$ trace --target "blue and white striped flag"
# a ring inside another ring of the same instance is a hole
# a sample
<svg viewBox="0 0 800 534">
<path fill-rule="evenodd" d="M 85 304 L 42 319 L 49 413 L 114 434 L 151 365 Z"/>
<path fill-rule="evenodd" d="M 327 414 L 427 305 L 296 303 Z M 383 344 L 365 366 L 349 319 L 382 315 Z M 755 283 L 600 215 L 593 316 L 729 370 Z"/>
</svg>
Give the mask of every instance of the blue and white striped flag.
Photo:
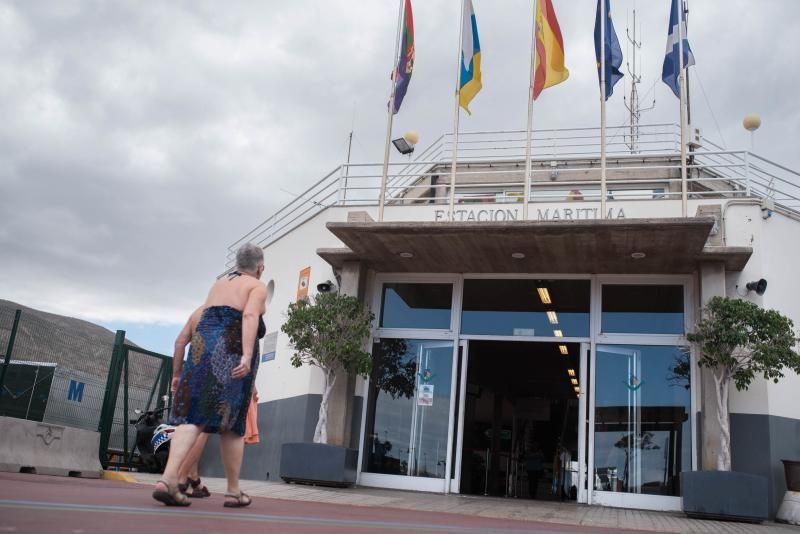
<svg viewBox="0 0 800 534">
<path fill-rule="evenodd" d="M 684 68 L 695 64 L 694 57 L 688 42 L 685 15 L 683 7 L 683 0 L 672 0 L 666 50 L 662 72 L 662 79 L 664 83 L 668 85 L 676 97 L 680 98 L 679 77 L 680 73 L 679 50 L 678 46 L 679 36 L 678 20 L 680 20 L 683 39 Z"/>
</svg>

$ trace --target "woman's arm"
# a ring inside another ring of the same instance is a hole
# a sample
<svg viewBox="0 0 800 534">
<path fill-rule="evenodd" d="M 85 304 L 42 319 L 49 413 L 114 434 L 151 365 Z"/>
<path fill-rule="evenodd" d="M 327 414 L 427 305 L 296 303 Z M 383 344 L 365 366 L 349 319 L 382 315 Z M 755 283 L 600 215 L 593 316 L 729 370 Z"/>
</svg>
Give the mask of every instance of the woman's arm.
<svg viewBox="0 0 800 534">
<path fill-rule="evenodd" d="M 250 372 L 250 367 L 251 359 L 253 355 L 258 327 L 258 318 L 264 313 L 266 297 L 266 288 L 262 283 L 258 283 L 250 292 L 243 312 L 242 325 L 242 357 L 238 366 L 234 368 L 232 374 L 233 378 L 242 378 Z"/>
<path fill-rule="evenodd" d="M 173 369 L 171 386 L 171 390 L 174 394 L 177 388 L 181 373 L 187 345 L 191 342 L 192 334 L 197 323 L 203 308 L 201 307 L 194 311 L 181 331 L 176 339 L 174 346 L 173 359 Z"/>
</svg>

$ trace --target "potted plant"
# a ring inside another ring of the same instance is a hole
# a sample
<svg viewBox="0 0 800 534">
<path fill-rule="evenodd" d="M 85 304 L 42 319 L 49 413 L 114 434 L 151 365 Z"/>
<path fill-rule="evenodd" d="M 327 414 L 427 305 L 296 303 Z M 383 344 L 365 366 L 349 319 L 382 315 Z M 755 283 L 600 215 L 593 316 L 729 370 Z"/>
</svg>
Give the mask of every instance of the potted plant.
<svg viewBox="0 0 800 534">
<path fill-rule="evenodd" d="M 756 475 L 731 471 L 731 451 L 729 405 L 729 393 L 731 383 L 740 391 L 746 390 L 757 376 L 776 382 L 784 376 L 783 371 L 789 369 L 800 373 L 800 355 L 794 349 L 796 342 L 792 321 L 775 310 L 766 310 L 749 301 L 714 296 L 703 310 L 694 333 L 687 334 L 689 341 L 695 344 L 700 354 L 697 364 L 712 371 L 715 387 L 717 416 L 720 429 L 720 447 L 716 471 L 685 472 L 680 475 L 684 510 L 691 517 L 713 517 L 757 522 L 768 518 L 768 499 L 767 478 Z"/>
<path fill-rule="evenodd" d="M 364 342 L 370 334 L 373 315 L 357 298 L 326 291 L 308 299 L 303 299 L 289 305 L 287 319 L 282 328 L 295 352 L 291 360 L 293 366 L 311 365 L 320 369 L 324 377 L 324 384 L 317 422 L 312 443 L 287 443 L 282 446 L 280 476 L 286 481 L 313 483 L 342 486 L 348 486 L 355 482 L 357 451 L 335 444 L 328 444 L 328 405 L 336 380 L 352 374 L 368 377 L 372 364 L 370 355 L 363 350 Z"/>
</svg>

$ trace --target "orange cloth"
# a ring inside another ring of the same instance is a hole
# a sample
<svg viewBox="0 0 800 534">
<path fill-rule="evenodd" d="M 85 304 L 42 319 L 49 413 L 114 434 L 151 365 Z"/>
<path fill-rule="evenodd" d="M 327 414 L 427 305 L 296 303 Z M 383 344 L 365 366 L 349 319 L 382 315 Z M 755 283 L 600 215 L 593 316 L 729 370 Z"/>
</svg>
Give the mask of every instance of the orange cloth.
<svg viewBox="0 0 800 534">
<path fill-rule="evenodd" d="M 257 424 L 257 404 L 258 398 L 257 394 L 254 394 L 251 400 L 246 417 L 246 427 L 244 437 L 244 444 L 257 444 L 260 442 Z"/>
</svg>

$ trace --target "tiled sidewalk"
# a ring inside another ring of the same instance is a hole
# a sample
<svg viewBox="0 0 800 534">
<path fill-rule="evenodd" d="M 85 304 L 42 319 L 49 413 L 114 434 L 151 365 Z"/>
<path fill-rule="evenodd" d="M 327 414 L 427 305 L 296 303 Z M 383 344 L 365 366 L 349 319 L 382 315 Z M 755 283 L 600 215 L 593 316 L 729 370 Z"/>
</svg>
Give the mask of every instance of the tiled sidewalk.
<svg viewBox="0 0 800 534">
<path fill-rule="evenodd" d="M 679 513 L 657 512 L 589 506 L 575 504 L 485 497 L 446 495 L 368 488 L 341 489 L 289 484 L 279 482 L 241 481 L 242 489 L 250 495 L 278 499 L 360 506 L 383 507 L 412 510 L 420 510 L 507 519 L 549 522 L 558 524 L 642 530 L 656 532 L 717 534 L 790 533 L 800 534 L 800 527 L 770 523 L 758 525 L 712 521 L 692 520 Z M 204 482 L 211 492 L 223 493 L 225 489 L 225 480 L 220 478 L 203 478 Z M 154 484 L 160 476 L 152 474 L 134 473 L 136 480 L 143 484 Z"/>
</svg>

